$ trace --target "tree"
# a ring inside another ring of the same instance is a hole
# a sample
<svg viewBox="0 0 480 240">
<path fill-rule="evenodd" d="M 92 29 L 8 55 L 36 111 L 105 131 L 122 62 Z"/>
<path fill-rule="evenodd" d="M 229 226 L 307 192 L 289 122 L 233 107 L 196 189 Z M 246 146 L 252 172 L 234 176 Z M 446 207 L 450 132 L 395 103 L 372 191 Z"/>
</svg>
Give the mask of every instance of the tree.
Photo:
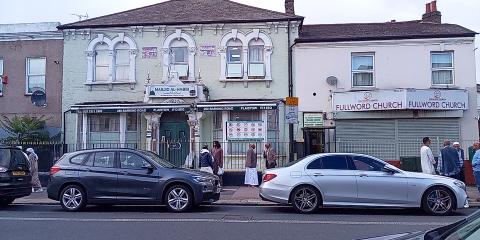
<svg viewBox="0 0 480 240">
<path fill-rule="evenodd" d="M 45 120 L 46 120 L 44 116 L 37 117 L 23 116 L 15 116 L 9 119 L 7 116 L 3 116 L 3 119 L 0 120 L 0 125 L 8 132 L 14 136 L 6 138 L 5 140 L 10 141 L 24 142 L 29 141 L 45 141 L 49 139 L 49 135 L 45 128 Z"/>
</svg>

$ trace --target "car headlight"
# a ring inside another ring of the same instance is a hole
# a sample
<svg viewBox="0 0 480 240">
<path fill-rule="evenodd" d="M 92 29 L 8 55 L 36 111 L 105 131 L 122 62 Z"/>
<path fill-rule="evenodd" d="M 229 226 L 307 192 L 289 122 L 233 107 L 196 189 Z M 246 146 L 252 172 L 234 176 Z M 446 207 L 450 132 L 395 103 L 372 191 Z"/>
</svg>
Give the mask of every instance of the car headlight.
<svg viewBox="0 0 480 240">
<path fill-rule="evenodd" d="M 7 172 L 8 169 L 3 167 L 0 167 L 0 173 L 4 173 Z"/>
<path fill-rule="evenodd" d="M 214 180 L 208 177 L 196 176 L 192 178 L 194 179 L 194 180 L 199 183 L 204 184 L 214 184 L 212 183 L 213 181 Z"/>
<path fill-rule="evenodd" d="M 464 183 L 461 181 L 454 181 L 454 184 L 458 187 L 466 191 L 466 187 L 465 183 Z"/>
</svg>

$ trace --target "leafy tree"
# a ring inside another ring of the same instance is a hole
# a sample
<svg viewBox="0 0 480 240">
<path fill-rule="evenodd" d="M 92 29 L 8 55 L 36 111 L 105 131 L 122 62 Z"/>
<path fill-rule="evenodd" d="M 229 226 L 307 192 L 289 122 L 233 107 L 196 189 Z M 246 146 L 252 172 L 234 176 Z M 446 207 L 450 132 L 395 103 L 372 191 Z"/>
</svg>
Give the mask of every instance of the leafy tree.
<svg viewBox="0 0 480 240">
<path fill-rule="evenodd" d="M 45 128 L 45 120 L 46 120 L 44 116 L 37 117 L 23 116 L 15 116 L 9 119 L 7 116 L 3 116 L 3 119 L 0 119 L 0 125 L 8 132 L 14 136 L 12 136 L 5 139 L 7 141 L 15 141 L 19 142 L 34 141 L 45 141 L 49 139 L 49 135 Z"/>
</svg>

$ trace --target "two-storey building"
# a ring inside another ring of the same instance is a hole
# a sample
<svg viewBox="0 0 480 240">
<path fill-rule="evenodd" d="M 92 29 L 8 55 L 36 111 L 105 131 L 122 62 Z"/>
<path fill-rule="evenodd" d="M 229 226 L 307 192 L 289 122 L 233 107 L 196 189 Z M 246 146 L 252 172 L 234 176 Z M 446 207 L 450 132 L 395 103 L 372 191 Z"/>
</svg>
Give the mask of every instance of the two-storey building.
<svg viewBox="0 0 480 240">
<path fill-rule="evenodd" d="M 69 111 L 64 122 L 66 130 L 64 134 L 66 143 L 81 148 L 116 146 L 142 148 L 155 151 L 182 165 L 186 159 L 188 166 L 204 142 L 210 146 L 214 140 L 222 143 L 226 156 L 243 155 L 247 148 L 246 142 L 257 142 L 259 147 L 265 142 L 288 142 L 288 129 L 282 121 L 282 100 L 288 95 L 288 60 L 289 42 L 293 43 L 303 18 L 290 13 L 275 12 L 224 0 L 173 0 L 149 6 L 60 26 L 65 38 L 64 65 L 63 111 Z M 244 167 L 239 161 L 238 166 Z"/>
<path fill-rule="evenodd" d="M 63 51 L 63 39 L 62 32 L 56 28 L 61 23 L 53 22 L 39 23 L 0 24 L 0 115 L 3 121 L 5 116 L 10 119 L 15 116 L 24 116 L 37 117 L 46 120 L 46 129 L 52 138 L 60 133 L 62 119 L 61 106 L 61 102 Z M 39 106 L 32 105 L 32 94 L 36 91 L 41 94 L 39 95 Z M 0 127 L 0 139 L 11 136 L 11 133 L 5 131 Z"/>
<path fill-rule="evenodd" d="M 441 23 L 441 14 L 436 8 L 436 1 L 427 4 L 426 11 L 421 20 L 400 22 L 304 25 L 294 48 L 295 94 L 301 99 L 299 104 L 301 122 L 296 130 L 296 139 L 304 144 L 306 154 L 327 151 L 357 152 L 370 154 L 388 160 L 399 160 L 405 157 L 419 157 L 419 151 L 423 137 L 430 137 L 434 143 L 432 149 L 436 155 L 442 141 L 448 139 L 461 142 L 464 148 L 478 138 L 476 99 L 476 90 L 474 46 L 475 32 L 458 25 Z"/>
</svg>

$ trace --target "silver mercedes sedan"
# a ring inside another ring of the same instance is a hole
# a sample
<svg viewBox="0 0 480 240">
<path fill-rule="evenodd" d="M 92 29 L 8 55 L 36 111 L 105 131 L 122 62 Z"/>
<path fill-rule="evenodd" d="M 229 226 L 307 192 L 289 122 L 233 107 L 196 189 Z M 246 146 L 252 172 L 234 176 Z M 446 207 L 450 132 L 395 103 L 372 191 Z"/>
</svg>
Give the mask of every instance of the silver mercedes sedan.
<svg viewBox="0 0 480 240">
<path fill-rule="evenodd" d="M 266 170 L 263 176 L 263 182 L 260 187 L 260 197 L 265 200 L 285 204 L 291 204 L 298 213 L 313 213 L 321 206 L 370 207 L 405 208 L 421 208 L 429 214 L 434 215 L 450 215 L 455 209 L 468 208 L 468 204 L 465 183 L 448 177 L 403 171 L 383 161 L 368 155 L 344 153 L 310 155 L 291 163 L 285 167 Z"/>
</svg>

